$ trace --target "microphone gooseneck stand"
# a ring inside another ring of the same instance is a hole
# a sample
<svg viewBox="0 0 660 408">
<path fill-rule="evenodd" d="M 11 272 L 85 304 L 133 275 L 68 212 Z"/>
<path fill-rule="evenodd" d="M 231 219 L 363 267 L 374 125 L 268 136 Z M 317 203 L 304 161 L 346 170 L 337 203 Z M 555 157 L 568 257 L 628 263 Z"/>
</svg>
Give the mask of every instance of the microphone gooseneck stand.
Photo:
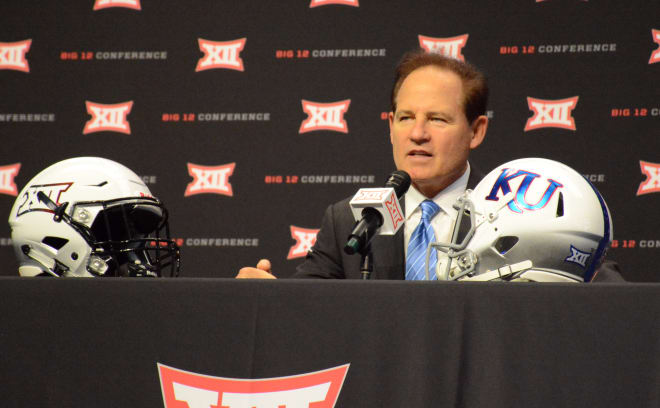
<svg viewBox="0 0 660 408">
<path fill-rule="evenodd" d="M 361 257 L 360 270 L 362 280 L 369 280 L 373 269 L 373 255 L 371 249 L 371 245 L 369 242 L 364 248 L 360 250 Z"/>
</svg>

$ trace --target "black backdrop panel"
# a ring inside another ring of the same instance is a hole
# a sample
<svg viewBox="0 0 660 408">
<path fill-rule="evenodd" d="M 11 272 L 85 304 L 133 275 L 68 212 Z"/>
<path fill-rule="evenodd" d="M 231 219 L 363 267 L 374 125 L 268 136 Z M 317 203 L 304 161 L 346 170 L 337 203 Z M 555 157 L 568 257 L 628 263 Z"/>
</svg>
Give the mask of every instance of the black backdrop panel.
<svg viewBox="0 0 660 408">
<path fill-rule="evenodd" d="M 657 209 L 660 204 L 659 78 L 660 4 L 651 1 L 529 0 L 515 2 L 389 1 L 299 1 L 295 2 L 227 1 L 78 0 L 69 2 L 4 0 L 0 17 L 0 142 L 0 214 L 8 215 L 16 193 L 34 174 L 51 163 L 74 156 L 95 155 L 117 160 L 137 172 L 171 211 L 173 233 L 181 242 L 185 276 L 230 277 L 242 266 L 255 264 L 262 257 L 270 258 L 278 275 L 289 276 L 318 228 L 324 207 L 365 187 L 380 186 L 393 168 L 386 119 L 393 67 L 404 52 L 420 45 L 420 37 L 430 37 L 434 48 L 461 56 L 482 68 L 489 75 L 492 96 L 489 111 L 491 122 L 486 141 L 473 155 L 473 163 L 485 171 L 513 158 L 539 156 L 562 161 L 586 175 L 603 194 L 613 214 L 615 246 L 609 256 L 619 261 L 628 281 L 659 281 L 660 236 Z M 534 115 L 527 98 L 555 101 L 579 97 L 571 113 L 576 129 L 549 127 L 524 129 Z M 126 117 L 131 133 L 110 130 L 84 133 L 85 124 L 95 119 L 87 112 L 87 102 L 102 104 L 133 103 Z M 303 101 L 328 104 L 351 100 L 343 115 L 347 128 L 314 129 L 300 133 L 301 126 L 310 116 L 303 107 Z M 228 181 L 233 195 L 211 193 L 185 195 L 188 186 L 211 188 L 189 174 L 189 164 L 215 168 L 235 164 Z M 0 255 L 8 275 L 16 271 L 8 225 L 0 226 Z"/>
</svg>

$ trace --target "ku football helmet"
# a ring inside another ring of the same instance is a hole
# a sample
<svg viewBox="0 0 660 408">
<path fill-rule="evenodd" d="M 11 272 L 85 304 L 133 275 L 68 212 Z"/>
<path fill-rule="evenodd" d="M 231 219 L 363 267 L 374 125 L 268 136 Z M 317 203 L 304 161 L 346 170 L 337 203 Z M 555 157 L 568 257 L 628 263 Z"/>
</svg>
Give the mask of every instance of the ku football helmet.
<svg viewBox="0 0 660 408">
<path fill-rule="evenodd" d="M 30 180 L 17 197 L 9 217 L 13 245 L 19 264 L 19 275 L 26 276 L 92 277 L 97 276 L 158 277 L 168 270 L 170 276 L 178 276 L 180 263 L 179 248 L 169 235 L 168 213 L 162 203 L 152 195 L 149 189 L 135 173 L 123 165 L 107 159 L 95 157 L 79 157 L 58 162 L 43 170 Z"/>
<path fill-rule="evenodd" d="M 431 243 L 427 256 L 433 248 L 445 253 L 448 257 L 438 257 L 441 263 L 437 273 L 439 279 L 449 280 L 563 282 L 589 282 L 602 261 L 612 239 L 613 228 L 610 213 L 604 200 L 595 187 L 576 171 L 559 162 L 540 158 L 524 158 L 505 163 L 492 171 L 472 191 L 468 190 L 454 205 L 459 212 L 451 243 Z"/>
</svg>

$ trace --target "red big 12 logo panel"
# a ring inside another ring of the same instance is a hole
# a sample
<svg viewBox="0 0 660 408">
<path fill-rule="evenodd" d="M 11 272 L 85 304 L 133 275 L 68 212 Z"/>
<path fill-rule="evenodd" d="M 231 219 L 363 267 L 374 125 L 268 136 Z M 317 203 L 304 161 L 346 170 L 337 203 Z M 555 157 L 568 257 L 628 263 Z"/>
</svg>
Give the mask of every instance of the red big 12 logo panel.
<svg viewBox="0 0 660 408">
<path fill-rule="evenodd" d="M 284 377 L 261 379 L 243 379 L 216 377 L 177 369 L 158 363 L 161 386 L 165 408 L 274 408 L 278 407 L 295 408 L 331 408 L 335 405 L 350 364 L 319 371 Z"/>
</svg>

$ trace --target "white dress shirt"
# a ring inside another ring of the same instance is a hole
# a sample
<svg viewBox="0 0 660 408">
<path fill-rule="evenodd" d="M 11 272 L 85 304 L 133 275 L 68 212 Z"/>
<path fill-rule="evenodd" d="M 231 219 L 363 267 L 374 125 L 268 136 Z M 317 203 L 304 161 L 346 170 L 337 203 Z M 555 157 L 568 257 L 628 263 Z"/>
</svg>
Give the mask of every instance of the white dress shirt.
<svg viewBox="0 0 660 408">
<path fill-rule="evenodd" d="M 466 189 L 470 171 L 469 162 L 464 174 L 453 183 L 436 195 L 432 200 L 440 207 L 440 211 L 431 219 L 431 224 L 434 230 L 436 242 L 449 242 L 451 237 L 457 215 L 457 211 L 453 207 L 453 205 Z M 412 186 L 405 195 L 405 213 L 404 236 L 404 254 L 407 254 L 408 244 L 411 236 L 420 221 L 422 213 L 420 203 L 428 198 Z M 437 268 L 439 268 L 441 258 L 445 257 L 442 252 L 438 252 L 438 261 Z"/>
</svg>

